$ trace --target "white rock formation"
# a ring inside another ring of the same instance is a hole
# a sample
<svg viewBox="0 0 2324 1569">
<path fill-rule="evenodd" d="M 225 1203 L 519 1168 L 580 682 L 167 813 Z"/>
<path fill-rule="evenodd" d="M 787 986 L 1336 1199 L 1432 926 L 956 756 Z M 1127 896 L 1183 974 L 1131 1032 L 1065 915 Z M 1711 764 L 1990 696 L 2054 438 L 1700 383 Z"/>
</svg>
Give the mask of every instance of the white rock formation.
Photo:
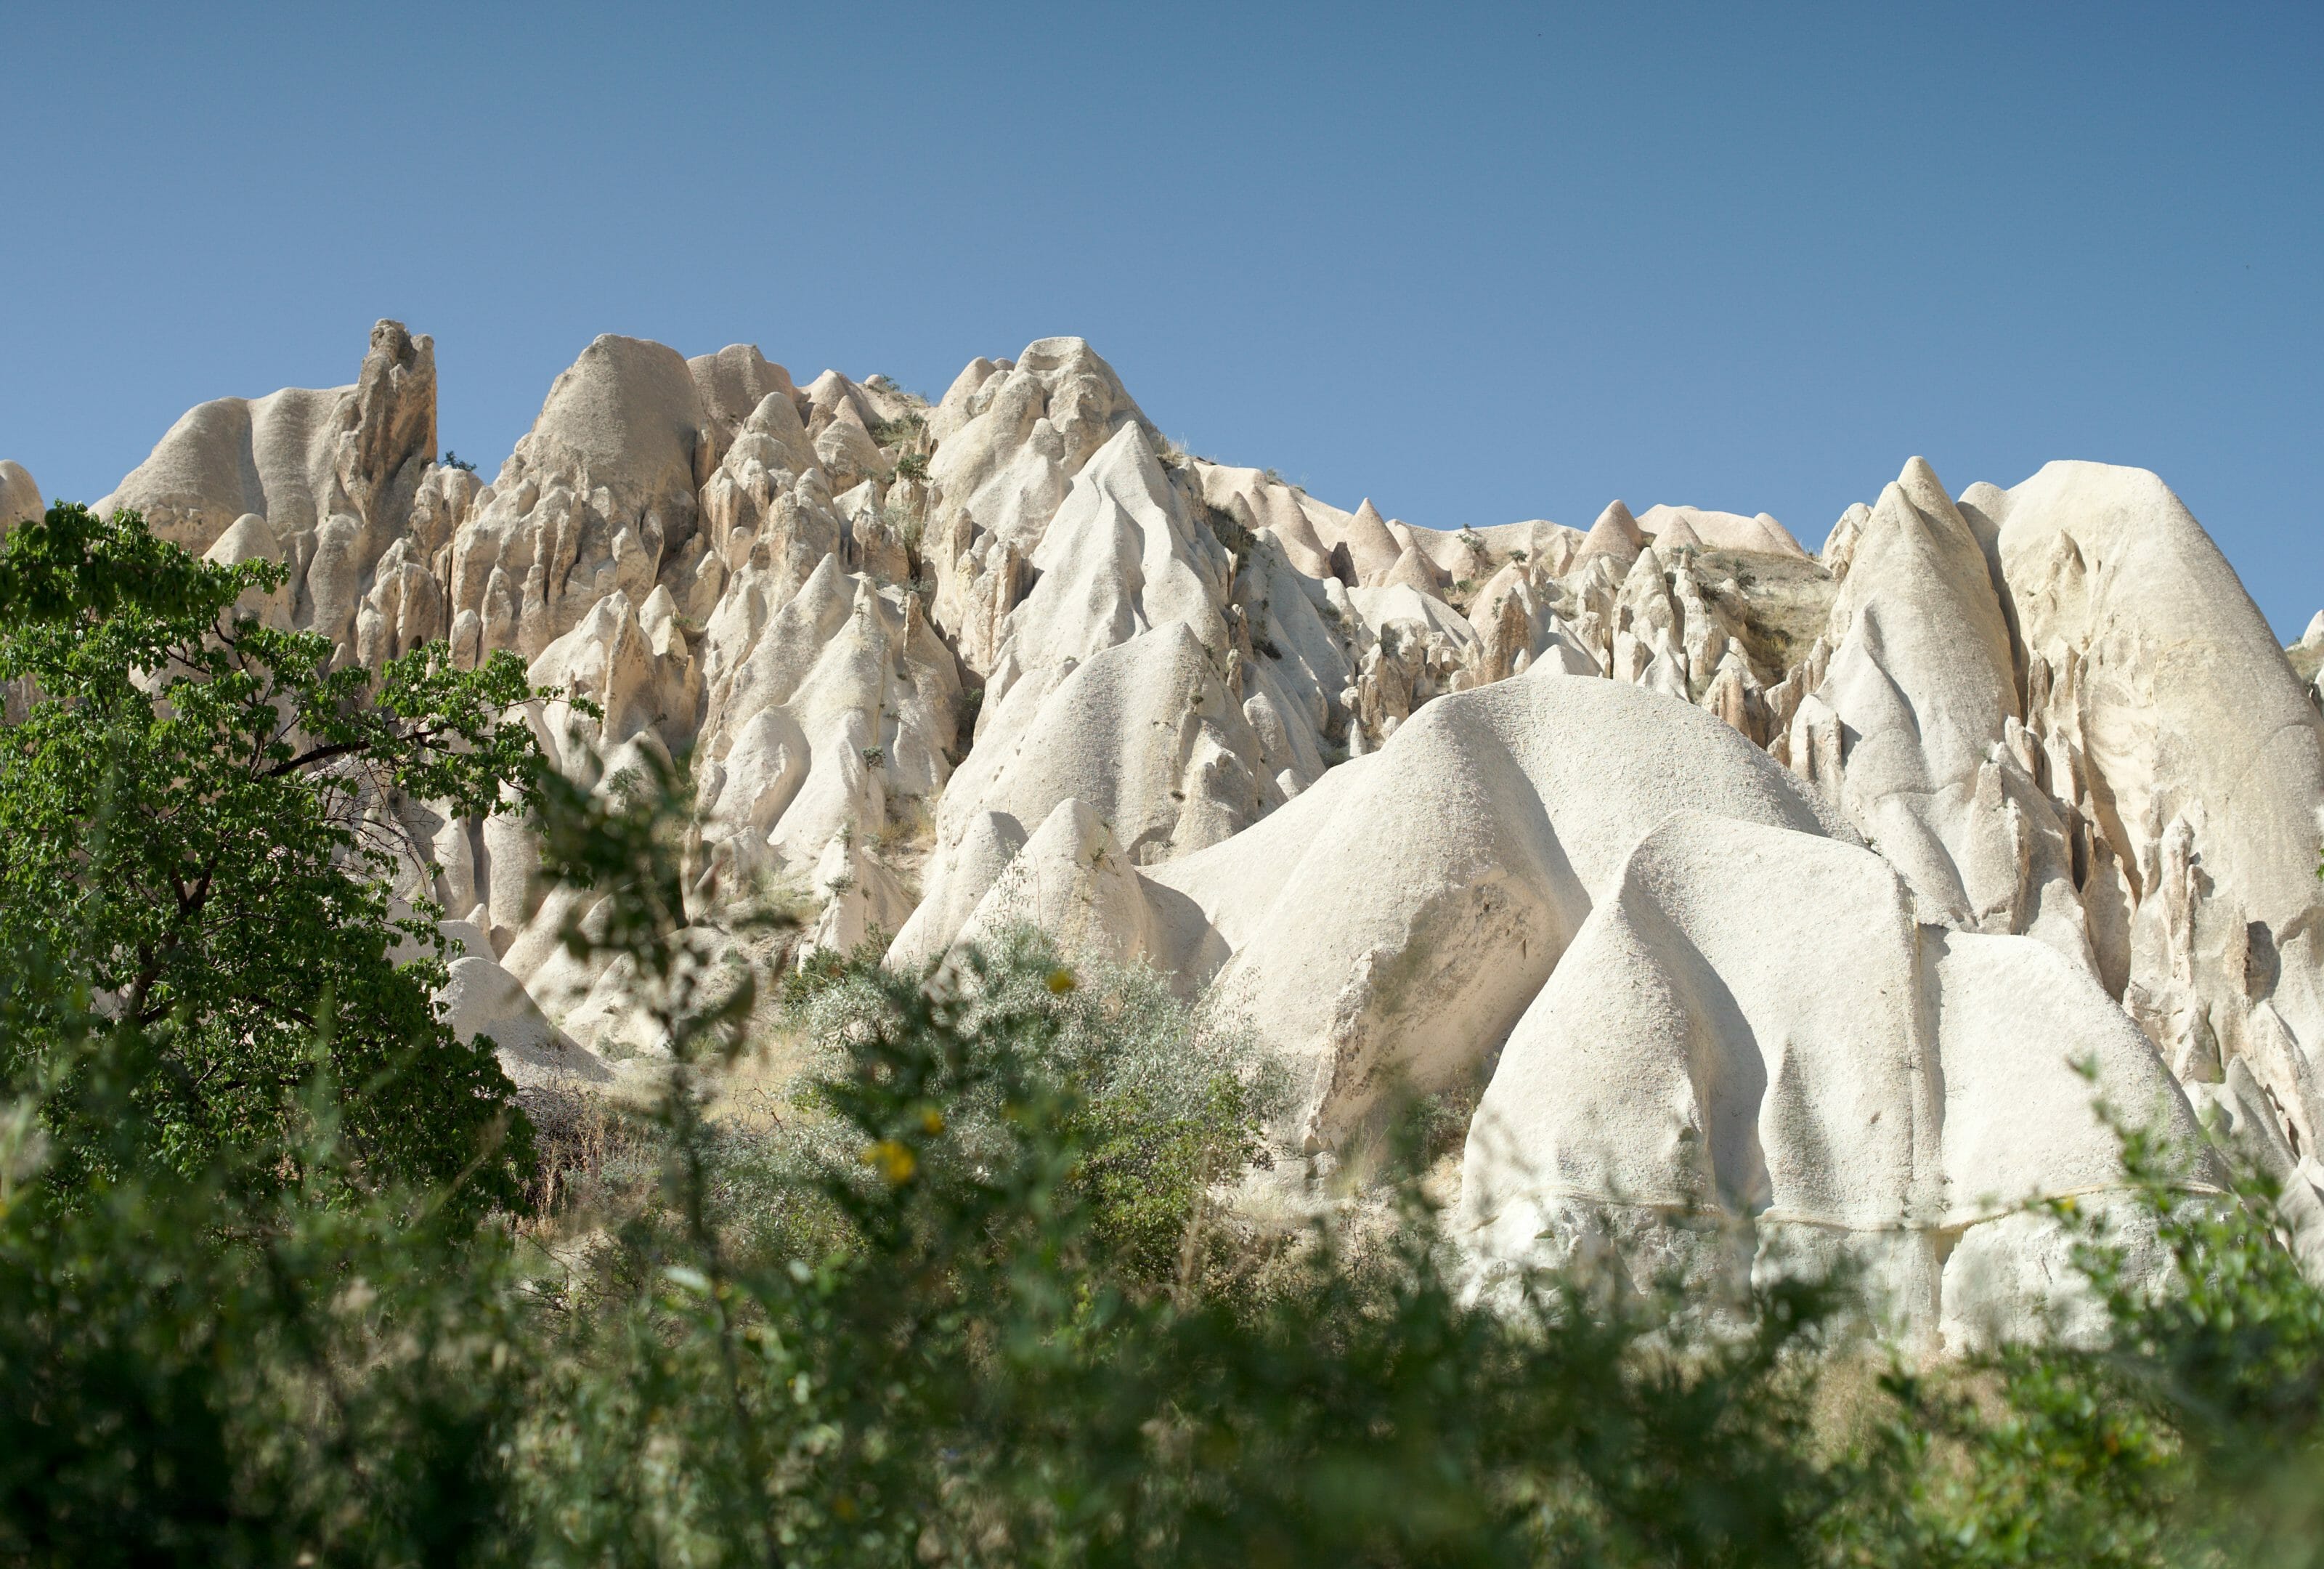
<svg viewBox="0 0 2324 1569">
<path fill-rule="evenodd" d="M 2025 1200 L 2115 1191 L 2114 1149 L 2068 1059 L 2090 1057 L 2115 1098 L 2190 1132 L 2199 1107 L 2285 1184 L 2303 1259 L 2324 1272 L 2324 888 L 2313 876 L 2324 819 L 2324 616 L 2286 656 L 2200 527 L 2152 474 L 2079 463 L 1952 496 L 1917 458 L 1872 503 L 1849 508 L 1814 558 L 1772 517 L 1614 502 L 1584 531 L 1541 520 L 1435 531 L 1175 450 L 1087 343 L 1062 337 L 969 365 L 933 407 L 878 377 L 794 379 L 748 345 L 692 358 L 635 338 L 599 337 L 552 386 L 536 423 L 491 483 L 436 464 L 431 345 L 383 321 L 354 386 L 202 404 L 109 497 L 215 561 L 280 560 L 291 583 L 244 608 L 372 663 L 438 638 L 467 663 L 509 651 L 563 696 L 529 716 L 554 761 L 599 789 L 646 760 L 688 759 L 698 802 L 688 906 L 709 946 L 761 964 L 731 918 L 771 900 L 803 910 L 802 948 L 887 941 L 890 964 L 915 967 L 1027 921 L 1076 954 L 1149 964 L 1281 1057 L 1296 1090 L 1277 1127 L 1278 1187 L 1324 1169 L 1360 1177 L 1387 1110 L 1409 1092 L 1475 1101 L 1456 1215 L 1487 1272 L 1615 1234 L 1696 1270 L 1761 1271 L 1846 1255 L 1865 1266 L 1897 1324 L 1949 1345 L 2023 1332 L 2070 1277 L 2063 1242 Z M 604 918 L 595 896 L 542 891 L 526 824 L 459 821 L 411 803 L 399 898 L 454 910 L 464 947 L 444 1001 L 460 1029 L 492 1034 L 518 1078 L 604 1079 L 658 1045 L 621 964 L 573 960 L 557 934 Z M 0 463 L 0 530 L 39 512 L 29 474 Z"/>
<path fill-rule="evenodd" d="M 2027 718 L 2050 795 L 2070 811 L 2083 896 L 2110 982 L 2182 1080 L 2214 1083 L 2239 1057 L 2278 1101 L 2301 1152 L 2312 1155 L 2324 1116 L 2317 1076 L 2324 1045 L 2324 886 L 2315 875 L 2319 830 L 2324 830 L 2324 724 L 2233 570 L 2174 494 L 2153 474 L 2095 464 L 2053 463 L 2012 491 L 1972 486 L 1962 503 L 1990 525 L 2024 661 Z"/>
<path fill-rule="evenodd" d="M 1645 544 L 1645 537 L 1627 505 L 1618 499 L 1610 503 L 1591 526 L 1574 559 L 1577 568 L 1599 557 L 1606 558 L 1618 571 L 1627 569 Z"/>
<path fill-rule="evenodd" d="M 1284 1130 L 1287 1142 L 1311 1155 L 1360 1142 L 1368 1118 L 1389 1093 L 1472 1088 L 1637 838 L 1672 811 L 1692 808 L 1816 834 L 1840 829 L 1827 809 L 1763 753 L 1701 710 L 1619 683 L 1571 678 L 1547 668 L 1426 706 L 1376 755 L 1345 765 L 1247 834 L 1150 875 L 1194 900 L 1230 953 L 1212 987 L 1220 1002 L 1242 1013 L 1294 1067 L 1297 1091 Z"/>
<path fill-rule="evenodd" d="M 1749 517 L 1683 506 L 1655 505 L 1637 514 L 1635 521 L 1640 531 L 1668 549 L 1683 543 L 1705 549 L 1783 555 L 1805 559 L 1806 553 L 1793 535 L 1775 517 L 1764 512 Z"/>
<path fill-rule="evenodd" d="M 1917 921 L 1914 894 L 1877 854 L 1782 827 L 1688 809 L 1668 817 L 1636 843 L 1515 1029 L 1480 1105 L 1466 1150 L 1461 1217 L 1500 1259 L 1558 1258 L 1609 1229 L 1646 1246 L 1643 1258 L 1725 1241 L 1717 1231 L 1690 1238 L 1684 1222 L 1708 1214 L 1751 1217 L 1763 1264 L 1852 1254 L 1894 1315 L 1961 1344 L 2025 1332 L 2041 1297 L 2021 1289 L 2015 1265 L 2029 1250 L 2065 1253 L 2050 1223 L 2021 1213 L 2027 1196 L 2104 1195 L 2123 1186 L 2115 1138 L 2092 1114 L 2089 1086 L 2069 1064 L 2090 1058 L 2110 1094 L 2184 1137 L 2195 1133 L 2191 1109 L 2149 1044 L 2087 973 L 2032 939 L 1955 934 Z"/>
<path fill-rule="evenodd" d="M 293 623 L 351 646 L 356 614 L 380 559 L 394 542 L 407 541 L 435 456 L 435 374 L 431 339 L 409 335 L 399 322 L 376 324 L 356 384 L 329 391 L 286 390 L 254 401 L 230 397 L 200 405 L 178 420 L 150 456 L 95 508 L 102 515 L 119 506 L 141 510 L 158 535 L 200 554 L 245 514 L 265 519 L 290 569 Z"/>
<path fill-rule="evenodd" d="M 445 1006 L 444 1022 L 463 1040 L 481 1034 L 492 1039 L 500 1060 L 520 1089 L 541 1084 L 607 1084 L 615 1076 L 606 1064 L 551 1025 L 517 979 L 488 955 L 468 953 L 452 960 L 449 980 L 439 999 Z"/>
<path fill-rule="evenodd" d="M 505 648 L 534 660 L 616 591 L 639 605 L 662 578 L 664 564 L 697 563 L 705 554 L 697 536 L 697 487 L 709 479 L 717 440 L 704 419 L 695 378 L 685 360 L 663 346 L 609 336 L 597 338 L 554 383 L 540 415 L 456 536 L 451 563 L 452 645 L 456 658 L 471 662 Z"/>
<path fill-rule="evenodd" d="M 0 538 L 23 522 L 35 521 L 42 517 L 45 509 L 39 488 L 32 476 L 22 465 L 11 460 L 0 460 Z"/>
<path fill-rule="evenodd" d="M 1978 538 L 1926 464 L 1915 457 L 1884 492 L 1854 539 L 1828 633 L 1831 651 L 1815 696 L 1834 717 L 1842 736 L 1838 794 L 1857 826 L 1907 879 L 1926 918 L 1962 930 L 2038 934 L 2087 969 L 2094 965 L 2064 832 L 2032 775 L 2036 762 L 2023 717 L 2007 624 Z"/>
</svg>

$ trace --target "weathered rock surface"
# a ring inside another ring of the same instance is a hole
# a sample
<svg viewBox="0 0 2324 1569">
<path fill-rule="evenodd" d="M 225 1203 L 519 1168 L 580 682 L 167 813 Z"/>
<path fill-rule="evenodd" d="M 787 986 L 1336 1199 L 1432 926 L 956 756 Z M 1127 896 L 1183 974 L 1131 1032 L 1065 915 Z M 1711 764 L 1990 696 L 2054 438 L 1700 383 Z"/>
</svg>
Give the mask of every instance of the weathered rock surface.
<svg viewBox="0 0 2324 1569">
<path fill-rule="evenodd" d="M 2024 664 L 2027 717 L 2049 795 L 2069 811 L 2084 895 L 2109 982 L 2182 1080 L 2217 1084 L 2228 1064 L 2242 1058 L 2281 1104 L 2299 1149 L 2312 1156 L 2324 1117 L 2315 1071 L 2324 1043 L 2324 886 L 2315 875 L 2319 828 L 2324 828 L 2324 722 L 2225 558 L 2161 479 L 2144 471 L 2081 463 L 2053 463 L 2012 491 L 1972 486 L 1963 505 L 1988 521 Z"/>
<path fill-rule="evenodd" d="M 1815 695 L 1840 731 L 1840 776 L 1818 780 L 1844 804 L 1856 826 L 1905 877 L 1927 918 L 1960 930 L 2037 934 L 2085 968 L 2095 968 L 2063 827 L 2033 777 L 2036 762 L 2022 715 L 2008 626 L 1978 539 L 1925 463 L 1915 457 L 1862 521 L 1852 543 L 1828 634 L 1831 651 Z"/>
<path fill-rule="evenodd" d="M 1690 808 L 1816 834 L 1838 830 L 1838 821 L 1778 765 L 1708 714 L 1623 684 L 1544 669 L 1427 705 L 1376 755 L 1346 764 L 1257 829 L 1151 875 L 1194 900 L 1231 954 L 1212 986 L 1293 1064 L 1296 1083 L 1284 1137 L 1309 1155 L 1352 1146 L 1386 1094 L 1472 1090 L 1637 838 L 1671 812 Z"/>
<path fill-rule="evenodd" d="M 44 503 L 34 478 L 22 465 L 11 460 L 0 460 L 0 536 L 23 522 L 39 519 L 44 512 Z"/>
<path fill-rule="evenodd" d="M 1087 343 L 1063 337 L 969 365 L 936 403 L 826 370 L 804 385 L 748 345 L 696 357 L 621 337 L 588 345 L 492 483 L 436 462 L 432 345 L 383 321 L 352 386 L 200 405 L 107 497 L 212 560 L 279 560 L 291 582 L 245 612 L 327 636 L 366 664 L 438 639 L 464 663 L 511 650 L 562 697 L 530 716 L 557 764 L 601 789 L 647 761 L 689 760 L 697 799 L 688 909 L 714 946 L 761 963 L 732 918 L 772 900 L 804 914 L 799 948 L 884 943 L 890 964 L 916 967 L 1028 921 L 1079 955 L 1148 964 L 1281 1057 L 1295 1090 L 1277 1124 L 1278 1186 L 1330 1169 L 1360 1177 L 1396 1097 L 1434 1093 L 1474 1104 L 1455 1214 L 1486 1272 L 1618 1234 L 1689 1269 L 1746 1273 L 1846 1255 L 1864 1266 L 1898 1324 L 1950 1345 L 2023 1332 L 2070 1277 L 2065 1243 L 2025 1200 L 2115 1191 L 2114 1149 L 2068 1059 L 2094 1058 L 2105 1090 L 2188 1132 L 2200 1107 L 2290 1186 L 2302 1257 L 2324 1269 L 2324 888 L 2313 875 L 2324 819 L 2324 621 L 2282 650 L 2216 548 L 2154 475 L 2057 463 L 2015 488 L 1949 492 L 1918 458 L 1809 555 L 1773 517 L 1613 502 L 1585 531 L 1541 520 L 1440 531 L 1176 451 Z M 588 896 L 543 891 L 525 824 L 456 821 L 412 803 L 398 897 L 452 911 L 464 947 L 443 1001 L 461 1029 L 491 1034 L 521 1082 L 604 1080 L 657 1046 L 621 965 L 573 960 L 557 933 L 604 917 Z M 0 530 L 39 513 L 30 475 L 0 463 Z"/>
<path fill-rule="evenodd" d="M 352 658 L 355 614 L 383 556 L 392 544 L 408 540 L 436 452 L 433 340 L 410 335 L 397 322 L 377 324 L 355 384 L 330 391 L 287 390 L 254 400 L 226 398 L 200 405 L 181 418 L 150 455 L 96 510 L 131 507 L 143 512 L 158 534 L 200 555 L 244 514 L 265 519 L 290 570 L 293 623 L 346 643 Z"/>
<path fill-rule="evenodd" d="M 1640 531 L 1668 549 L 1685 543 L 1699 549 L 1784 555 L 1804 558 L 1807 553 L 1776 519 L 1764 512 L 1750 517 L 1684 506 L 1655 505 L 1637 515 L 1636 523 Z"/>
<path fill-rule="evenodd" d="M 2088 973 L 2033 939 L 1956 934 L 1916 919 L 1914 894 L 1877 854 L 1782 827 L 1683 809 L 1638 839 L 1515 1029 L 1479 1108 L 1465 1155 L 1462 1215 L 1498 1258 L 1559 1257 L 1610 1229 L 1669 1249 L 1720 1245 L 1688 1236 L 1688 1222 L 1708 1214 L 1750 1217 L 1762 1260 L 1850 1254 L 1899 1317 L 1966 1343 L 2030 1329 L 2033 1303 L 1992 1257 L 2026 1250 L 2024 1198 L 2103 1195 L 2121 1187 L 2117 1148 L 2071 1062 L 2088 1058 L 2125 1106 L 2156 1107 L 2170 1131 L 2193 1135 L 2193 1113 L 2154 1050 Z"/>
</svg>

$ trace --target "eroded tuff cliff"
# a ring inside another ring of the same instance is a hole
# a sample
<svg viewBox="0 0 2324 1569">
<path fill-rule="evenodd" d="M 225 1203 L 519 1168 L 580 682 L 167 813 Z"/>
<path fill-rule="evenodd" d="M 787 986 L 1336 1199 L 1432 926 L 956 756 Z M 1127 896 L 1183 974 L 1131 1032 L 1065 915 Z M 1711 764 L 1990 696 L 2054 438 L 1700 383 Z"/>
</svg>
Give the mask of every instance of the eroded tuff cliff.
<svg viewBox="0 0 2324 1569">
<path fill-rule="evenodd" d="M 2024 1200 L 2071 1193 L 2109 1204 L 2116 1152 L 2070 1062 L 2093 1060 L 2116 1101 L 2184 1128 L 2209 1107 L 2289 1186 L 2307 1250 L 2324 1253 L 2324 888 L 2313 875 L 2324 818 L 2323 621 L 2285 651 L 2201 528 L 2154 475 L 2078 462 L 1953 495 L 1919 458 L 1811 555 L 1773 518 L 1613 502 L 1585 531 L 1537 521 L 1446 532 L 1325 503 L 1273 475 L 1176 452 L 1086 343 L 1056 337 L 966 368 L 937 403 L 827 371 L 803 388 L 752 346 L 687 360 L 660 345 L 608 336 L 585 349 L 493 482 L 437 462 L 431 342 L 382 321 L 352 387 L 202 404 L 107 498 L 213 558 L 281 560 L 291 582 L 263 612 L 368 662 L 442 638 L 464 662 L 508 648 L 603 716 L 549 704 L 532 718 L 552 757 L 578 776 L 608 777 L 636 751 L 691 754 L 701 816 L 689 909 L 706 927 L 768 897 L 805 905 L 812 946 L 891 934 L 890 960 L 923 965 L 1010 921 L 1038 921 L 1074 951 L 1146 963 L 1248 1026 L 1292 1071 L 1277 1175 L 1358 1168 L 1390 1093 L 1441 1091 L 1473 1104 L 1457 1214 L 1482 1260 L 1552 1256 L 1609 1232 L 1701 1269 L 1849 1254 L 1916 1330 L 1960 1343 L 2009 1328 L 2068 1279 L 2062 1240 Z M 608 1077 L 608 1059 L 652 1051 L 616 971 L 577 964 L 555 940 L 588 899 L 542 893 L 522 824 L 463 821 L 409 801 L 406 898 L 433 897 L 464 947 L 447 1001 L 461 1026 L 494 1035 L 513 1074 Z M 38 512 L 31 475 L 0 462 L 0 528 Z M 1750 1220 L 1740 1233 L 1692 1224 L 1704 1210 Z"/>
</svg>

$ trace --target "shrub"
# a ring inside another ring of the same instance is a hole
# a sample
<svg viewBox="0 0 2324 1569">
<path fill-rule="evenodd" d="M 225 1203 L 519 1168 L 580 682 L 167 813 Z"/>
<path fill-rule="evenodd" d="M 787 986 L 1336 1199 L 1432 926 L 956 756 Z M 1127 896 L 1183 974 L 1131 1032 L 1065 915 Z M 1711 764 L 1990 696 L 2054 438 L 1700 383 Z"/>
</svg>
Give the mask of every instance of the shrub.
<svg viewBox="0 0 2324 1569">
<path fill-rule="evenodd" d="M 335 665 L 329 639 L 268 628 L 235 608 L 244 594 L 281 589 L 284 569 L 263 560 L 219 568 L 153 537 L 134 512 L 101 521 L 78 505 L 59 505 L 0 545 L 0 679 L 24 679 L 37 694 L 0 739 L 0 955 L 20 960 L 15 1026 L 0 1044 L 0 1078 L 18 1089 L 48 1079 L 40 1104 L 65 1167 L 113 1159 L 119 1150 L 75 1084 L 86 1055 L 74 1044 L 88 999 L 98 998 L 128 1095 L 146 1109 L 151 1139 L 137 1155 L 193 1175 L 224 1162 L 239 1180 L 275 1182 L 295 1175 L 303 1085 L 327 1048 L 341 1149 L 375 1181 L 444 1182 L 474 1167 L 463 1202 L 519 1202 L 528 1133 L 488 1044 L 454 1039 L 429 1002 L 447 969 L 432 906 L 394 916 L 387 880 L 401 863 L 397 798 L 431 799 L 468 817 L 520 808 L 533 798 L 540 753 L 526 725 L 503 722 L 535 695 L 513 654 L 461 671 L 435 643 L 372 670 Z"/>
</svg>

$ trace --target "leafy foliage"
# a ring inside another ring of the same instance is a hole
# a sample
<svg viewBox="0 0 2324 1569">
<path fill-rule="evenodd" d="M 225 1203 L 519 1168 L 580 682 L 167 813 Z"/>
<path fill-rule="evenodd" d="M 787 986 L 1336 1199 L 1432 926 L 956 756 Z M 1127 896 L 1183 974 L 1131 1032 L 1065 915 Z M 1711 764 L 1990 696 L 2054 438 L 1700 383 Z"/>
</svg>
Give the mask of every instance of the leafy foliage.
<svg viewBox="0 0 2324 1569">
<path fill-rule="evenodd" d="M 407 1189 L 377 1190 L 368 1159 L 353 1163 L 333 1124 L 338 1097 L 325 1072 L 303 1087 L 312 1120 L 299 1151 L 297 1183 L 269 1186 L 157 1170 L 62 1184 L 54 1170 L 7 1195 L 0 1218 L 0 1561 L 26 1564 L 289 1564 L 318 1543 L 345 1563 L 490 1562 L 510 1534 L 511 1472 L 502 1446 L 530 1389 L 511 1317 L 521 1308 L 500 1233 L 472 1234 L 457 1206 Z M 128 1126 L 152 1115 L 119 1076 L 100 1067 L 90 1098 Z M 0 1132 L 0 1160 L 24 1174 L 40 1162 L 22 1116 Z M 108 1031 L 92 1044 L 108 1068 L 124 1032 Z"/>
<path fill-rule="evenodd" d="M 70 1046 L 77 1011 L 90 1006 L 124 1030 L 115 1050 L 137 1055 L 132 1095 L 148 1112 L 152 1156 L 190 1176 L 227 1152 L 289 1151 L 317 1042 L 330 1046 L 346 1149 L 379 1177 L 447 1183 L 471 1167 L 475 1202 L 514 1203 L 529 1153 L 507 1083 L 486 1046 L 452 1040 L 429 1002 L 446 972 L 431 908 L 399 912 L 385 883 L 399 847 L 401 798 L 435 800 L 452 814 L 483 815 L 522 804 L 540 758 L 527 726 L 503 720 L 532 695 L 512 655 L 470 671 L 453 669 L 441 645 L 417 650 L 374 673 L 334 664 L 327 639 L 268 628 L 236 605 L 282 588 L 283 569 L 264 561 L 220 568 L 154 538 L 134 512 L 105 520 L 69 504 L 14 531 L 0 552 L 0 679 L 22 683 L 0 744 L 0 943 L 9 954 L 43 954 L 54 985 L 21 992 L 0 1069 L 11 1081 L 61 1074 L 42 1104 L 70 1157 L 96 1158 L 97 1111 L 76 1094 Z M 236 1168 L 244 1180 L 271 1180 L 280 1163 Z"/>
</svg>

